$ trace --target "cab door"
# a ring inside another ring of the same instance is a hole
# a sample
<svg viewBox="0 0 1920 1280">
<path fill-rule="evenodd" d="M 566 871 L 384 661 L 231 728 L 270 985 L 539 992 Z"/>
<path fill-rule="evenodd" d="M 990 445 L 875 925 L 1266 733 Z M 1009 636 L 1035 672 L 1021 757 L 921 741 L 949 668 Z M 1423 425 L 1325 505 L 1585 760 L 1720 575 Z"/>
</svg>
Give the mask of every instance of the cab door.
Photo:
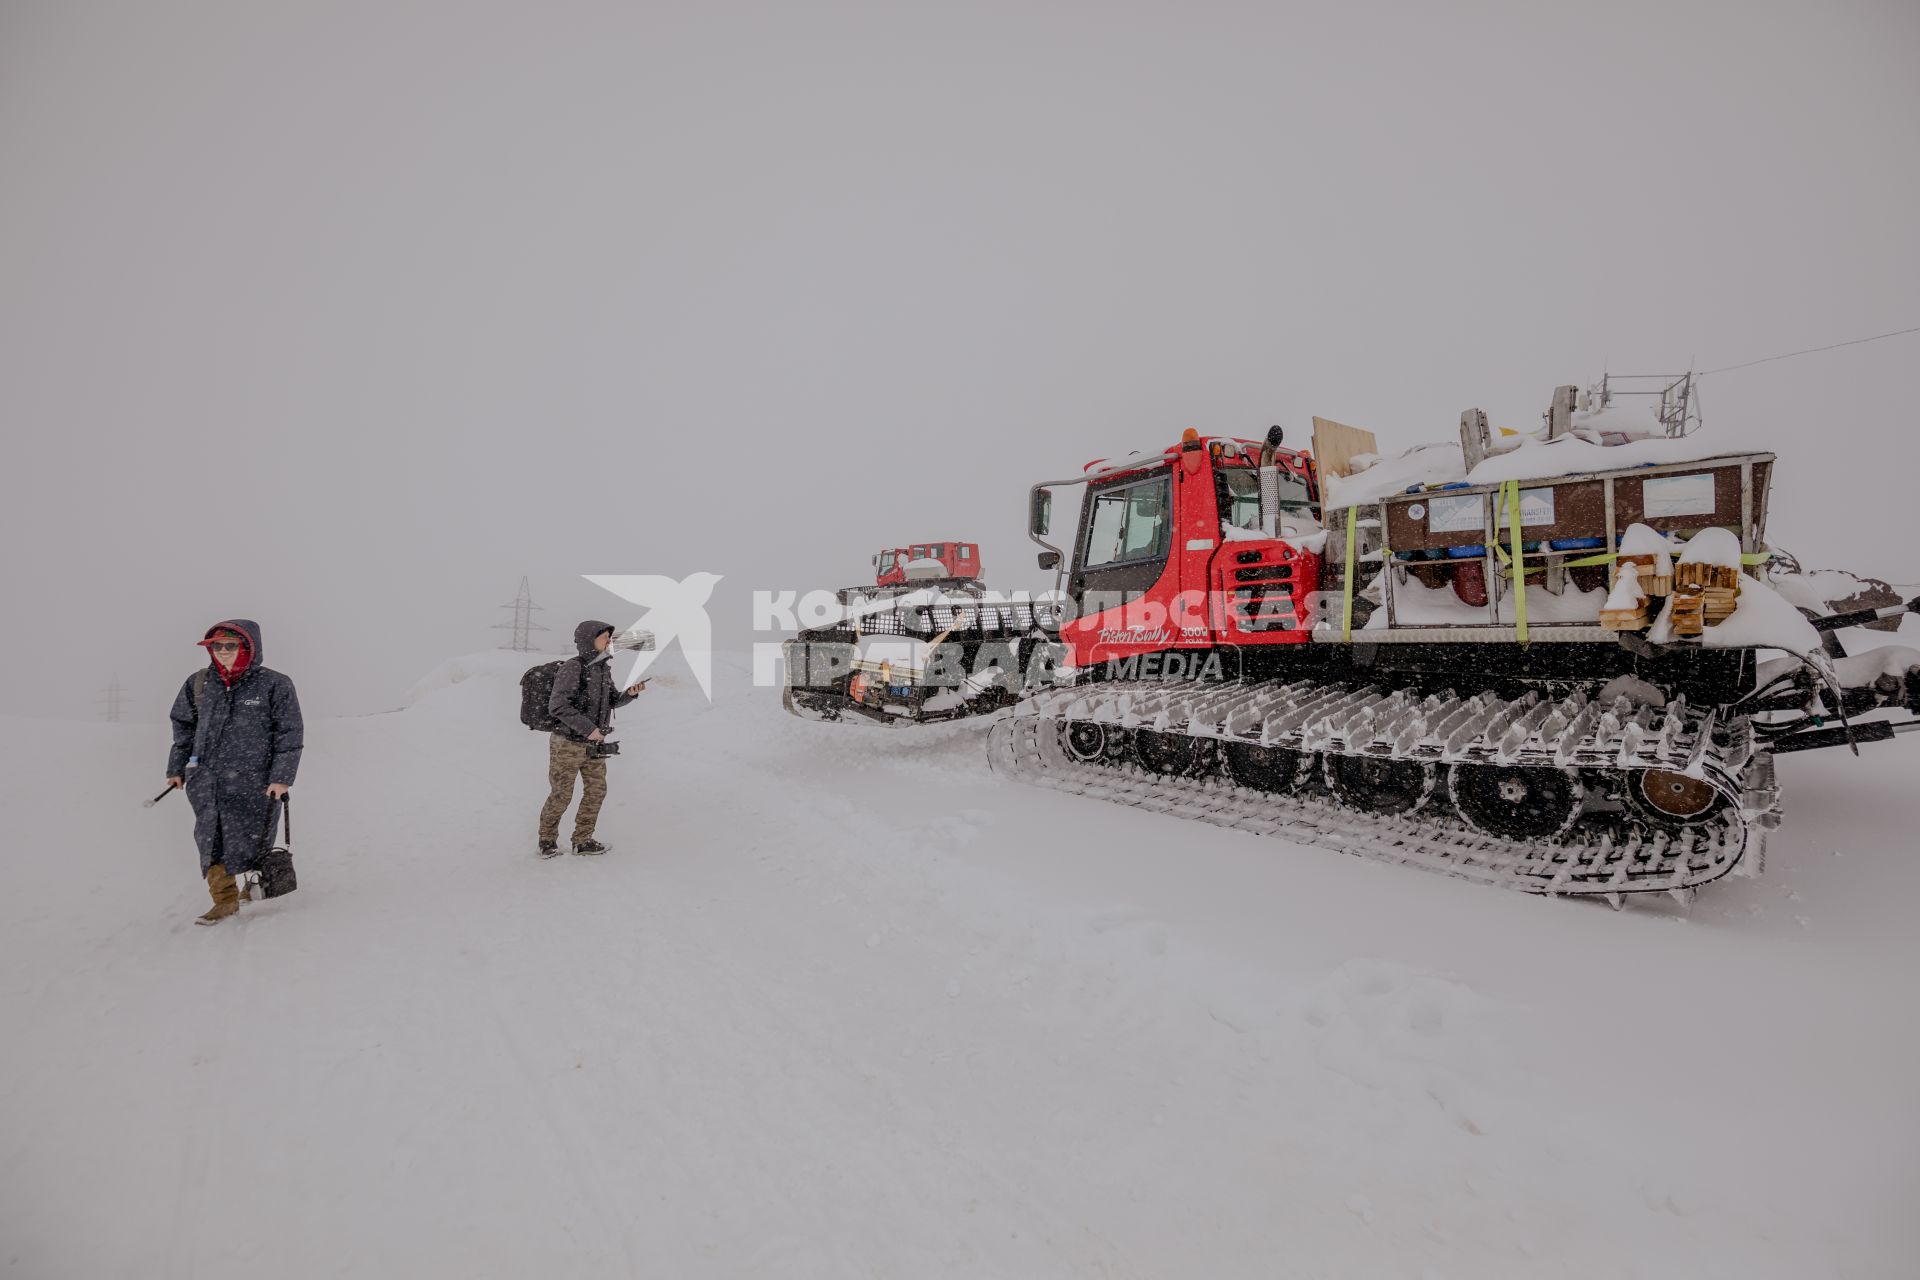
<svg viewBox="0 0 1920 1280">
<path fill-rule="evenodd" d="M 1079 615 L 1062 629 L 1062 637 L 1073 649 L 1075 663 L 1083 665 L 1172 647 L 1174 632 L 1165 622 L 1166 600 L 1177 590 L 1178 570 L 1169 571 L 1175 528 L 1172 509 L 1173 478 L 1167 469 L 1153 474 L 1118 479 L 1089 489 L 1084 502 L 1073 571 L 1067 584 Z M 1159 610 L 1147 606 L 1158 601 Z"/>
</svg>

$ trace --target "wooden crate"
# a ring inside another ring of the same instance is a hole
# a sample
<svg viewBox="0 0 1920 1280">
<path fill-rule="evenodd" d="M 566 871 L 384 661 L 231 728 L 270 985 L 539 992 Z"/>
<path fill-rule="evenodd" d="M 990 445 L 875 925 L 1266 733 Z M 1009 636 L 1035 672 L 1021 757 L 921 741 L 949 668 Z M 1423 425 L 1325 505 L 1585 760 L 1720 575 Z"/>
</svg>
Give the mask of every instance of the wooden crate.
<svg viewBox="0 0 1920 1280">
<path fill-rule="evenodd" d="M 1638 581 L 1649 597 L 1664 598 L 1672 593 L 1674 580 L 1671 571 L 1671 561 L 1669 557 L 1669 572 L 1663 575 L 1657 572 L 1660 555 L 1648 553 L 1622 554 L 1618 558 L 1619 565 L 1632 564 L 1638 567 Z"/>
<path fill-rule="evenodd" d="M 1689 463 L 1600 469 L 1521 482 L 1521 539 L 1526 545 L 1526 576 L 1530 585 L 1542 578 L 1554 589 L 1569 581 L 1585 590 L 1612 583 L 1611 568 L 1566 569 L 1568 562 L 1600 557 L 1636 521 L 1666 533 L 1692 534 L 1713 526 L 1730 529 L 1749 552 L 1763 546 L 1766 494 L 1772 454 L 1725 454 Z M 1495 596 L 1513 572 L 1487 543 L 1506 551 L 1514 537 L 1505 524 L 1505 485 L 1488 483 L 1384 495 L 1365 512 L 1378 518 L 1386 549 L 1424 583 L 1450 579 L 1461 563 L 1482 563 Z M 1645 556 L 1640 581 L 1654 614 L 1679 586 L 1672 573 L 1655 576 L 1658 560 L 1667 557 Z M 1395 586 L 1406 578 L 1388 575 L 1385 606 L 1392 629 L 1409 630 L 1437 627 L 1439 623 L 1410 623 L 1395 615 Z M 1698 637 L 1708 618 L 1703 597 L 1680 610 L 1685 635 Z M 1531 623 L 1535 632 L 1559 627 L 1594 627 L 1594 621 L 1546 623 Z M 1703 567 L 1694 588 L 1701 592 L 1717 576 Z M 1599 541 L 1601 546 L 1552 548 L 1555 542 Z M 1496 627 L 1508 627 L 1489 604 L 1487 622 Z M 1473 554 L 1465 559 L 1446 554 L 1469 548 Z M 1634 616 L 1622 610 L 1617 622 L 1631 624 Z"/>
<path fill-rule="evenodd" d="M 1674 581 L 1677 586 L 1694 586 L 1737 592 L 1740 571 L 1736 567 L 1707 563 L 1678 563 L 1674 567 Z"/>
<path fill-rule="evenodd" d="M 1742 537 L 1743 545 L 1757 545 L 1763 535 L 1766 489 L 1772 455 L 1734 454 L 1670 467 L 1612 469 L 1520 482 L 1525 510 L 1552 516 L 1524 521 L 1521 535 L 1526 542 L 1616 537 L 1635 521 L 1665 532 L 1691 533 L 1707 527 L 1726 527 Z M 1504 545 L 1512 536 L 1505 526 L 1503 485 L 1486 484 L 1391 495 L 1382 500 L 1388 546 L 1396 550 L 1436 550 L 1487 543 L 1489 527 L 1499 526 L 1498 539 Z M 1344 465 L 1341 433 L 1358 431 L 1324 422 L 1330 438 L 1321 446 Z M 1570 559 L 1594 552 L 1568 551 Z M 1752 475 L 1750 488 L 1743 480 L 1743 472 Z"/>
<path fill-rule="evenodd" d="M 1697 637 L 1703 634 L 1705 623 L 1705 598 L 1703 590 L 1697 587 L 1677 586 L 1669 605 L 1670 616 L 1674 632 L 1677 636 Z"/>
</svg>

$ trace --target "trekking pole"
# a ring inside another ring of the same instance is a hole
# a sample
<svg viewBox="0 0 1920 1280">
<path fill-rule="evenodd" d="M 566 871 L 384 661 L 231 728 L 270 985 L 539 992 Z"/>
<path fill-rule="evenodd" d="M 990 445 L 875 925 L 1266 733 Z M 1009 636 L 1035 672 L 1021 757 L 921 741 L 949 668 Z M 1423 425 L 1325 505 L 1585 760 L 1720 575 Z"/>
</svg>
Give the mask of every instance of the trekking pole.
<svg viewBox="0 0 1920 1280">
<path fill-rule="evenodd" d="M 143 807 L 151 808 L 173 791 L 181 789 L 170 782 L 165 790 L 151 799 L 143 803 Z"/>
</svg>

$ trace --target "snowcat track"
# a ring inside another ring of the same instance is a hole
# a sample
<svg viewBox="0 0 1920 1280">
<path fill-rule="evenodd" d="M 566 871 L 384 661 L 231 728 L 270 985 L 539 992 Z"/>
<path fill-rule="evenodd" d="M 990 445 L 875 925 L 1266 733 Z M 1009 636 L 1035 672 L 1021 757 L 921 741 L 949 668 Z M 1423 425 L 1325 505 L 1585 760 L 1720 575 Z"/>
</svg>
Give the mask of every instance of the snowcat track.
<svg viewBox="0 0 1920 1280">
<path fill-rule="evenodd" d="M 1766 836 L 1778 813 L 1769 757 L 1756 752 L 1749 725 L 1676 700 L 1664 709 L 1641 708 L 1623 699 L 1606 706 L 1580 692 L 1556 701 L 1533 692 L 1511 700 L 1487 692 L 1468 698 L 1355 685 L 1188 682 L 1105 682 L 1043 693 L 991 728 L 988 757 L 994 770 L 1037 785 L 1388 862 L 1416 865 L 1464 879 L 1541 894 L 1620 896 L 1666 891 L 1679 896 L 1734 871 L 1757 872 Z M 1709 820 L 1687 828 L 1655 823 L 1626 810 L 1587 809 L 1563 837 L 1530 840 L 1486 833 L 1440 806 L 1394 817 L 1353 808 L 1312 792 L 1269 793 L 1225 777 L 1182 778 L 1149 772 L 1127 761 L 1078 761 L 1061 745 L 1061 729 L 1074 721 L 1216 741 L 1237 741 L 1317 755 L 1355 755 L 1436 765 L 1488 764 L 1617 773 L 1650 767 L 1703 779 L 1730 802 Z"/>
</svg>

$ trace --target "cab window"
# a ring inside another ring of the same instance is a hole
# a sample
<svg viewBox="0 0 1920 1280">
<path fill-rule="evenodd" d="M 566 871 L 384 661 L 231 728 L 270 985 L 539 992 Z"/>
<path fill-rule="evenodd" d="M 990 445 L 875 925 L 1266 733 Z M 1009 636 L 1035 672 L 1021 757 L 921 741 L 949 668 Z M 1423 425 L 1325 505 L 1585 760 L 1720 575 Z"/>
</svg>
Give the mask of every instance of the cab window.
<svg viewBox="0 0 1920 1280">
<path fill-rule="evenodd" d="M 1090 496 L 1091 509 L 1082 564 L 1088 570 L 1110 565 L 1166 558 L 1171 543 L 1171 522 L 1168 509 L 1171 490 L 1170 477 L 1162 476 L 1102 490 Z"/>
<path fill-rule="evenodd" d="M 1222 467 L 1216 472 L 1219 509 L 1223 525 L 1251 530 L 1259 528 L 1259 474 L 1257 469 L 1246 467 Z M 1305 479 L 1296 473 L 1281 467 L 1278 471 L 1280 510 L 1283 526 L 1292 526 L 1296 532 L 1317 530 L 1319 526 Z"/>
<path fill-rule="evenodd" d="M 1258 473 L 1248 468 L 1221 468 L 1218 473 L 1219 505 L 1223 525 L 1247 529 L 1257 528 L 1259 521 Z"/>
</svg>

